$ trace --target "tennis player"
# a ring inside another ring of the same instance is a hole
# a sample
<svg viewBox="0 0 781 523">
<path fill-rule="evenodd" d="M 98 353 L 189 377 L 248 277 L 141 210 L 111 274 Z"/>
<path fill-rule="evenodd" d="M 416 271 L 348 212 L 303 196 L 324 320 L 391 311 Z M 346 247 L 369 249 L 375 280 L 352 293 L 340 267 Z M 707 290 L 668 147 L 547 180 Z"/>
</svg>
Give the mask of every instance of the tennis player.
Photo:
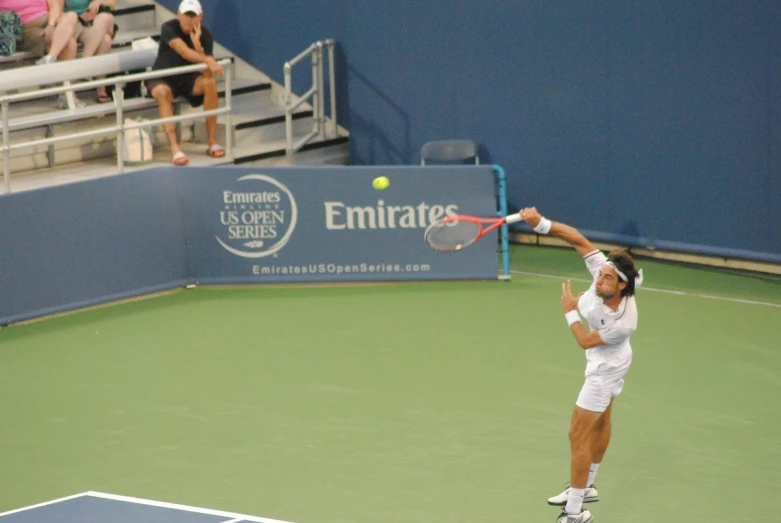
<svg viewBox="0 0 781 523">
<path fill-rule="evenodd" d="M 550 505 L 565 507 L 558 519 L 558 523 L 588 523 L 594 520 L 591 514 L 582 504 L 599 501 L 595 477 L 608 445 L 611 432 L 611 411 L 614 398 L 620 394 L 624 384 L 623 378 L 633 360 L 629 338 L 637 328 L 638 314 L 634 296 L 636 287 L 642 282 L 642 272 L 637 270 L 630 255 L 623 251 L 612 251 L 607 257 L 592 244 L 574 227 L 544 218 L 535 207 L 520 210 L 520 217 L 540 234 L 552 234 L 571 244 L 584 259 L 594 281 L 586 292 L 573 297 L 570 280 L 562 284 L 561 303 L 570 329 L 579 345 L 586 353 L 585 382 L 576 401 L 569 430 L 571 457 L 571 486 L 560 494 L 547 500 Z"/>
</svg>

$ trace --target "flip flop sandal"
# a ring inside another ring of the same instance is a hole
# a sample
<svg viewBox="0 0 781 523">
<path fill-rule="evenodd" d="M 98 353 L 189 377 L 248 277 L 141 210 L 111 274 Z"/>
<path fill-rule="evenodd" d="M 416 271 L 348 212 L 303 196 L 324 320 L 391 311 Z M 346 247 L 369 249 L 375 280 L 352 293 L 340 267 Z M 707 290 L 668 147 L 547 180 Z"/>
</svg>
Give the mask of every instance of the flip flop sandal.
<svg viewBox="0 0 781 523">
<path fill-rule="evenodd" d="M 172 161 L 173 165 L 178 166 L 185 166 L 189 164 L 189 160 L 184 152 L 180 151 L 173 155 Z"/>
<path fill-rule="evenodd" d="M 226 152 L 223 146 L 218 144 L 214 144 L 209 146 L 206 152 L 207 155 L 213 158 L 220 158 L 225 156 Z"/>
</svg>

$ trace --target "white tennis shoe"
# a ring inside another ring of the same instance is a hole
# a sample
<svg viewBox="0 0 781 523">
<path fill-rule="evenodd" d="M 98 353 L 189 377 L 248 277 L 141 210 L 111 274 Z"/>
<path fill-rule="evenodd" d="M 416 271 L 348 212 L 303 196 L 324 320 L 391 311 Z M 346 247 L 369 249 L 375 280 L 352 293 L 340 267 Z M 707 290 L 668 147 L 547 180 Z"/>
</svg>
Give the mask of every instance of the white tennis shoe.
<svg viewBox="0 0 781 523">
<path fill-rule="evenodd" d="M 567 502 L 570 486 L 560 494 L 548 499 L 548 504 L 555 506 L 565 506 Z M 599 501 L 598 492 L 594 484 L 585 488 L 583 503 L 591 503 Z"/>
<path fill-rule="evenodd" d="M 575 515 L 562 512 L 558 519 L 557 518 L 557 523 L 590 523 L 594 520 L 591 514 L 588 510 L 583 509 L 580 514 Z"/>
</svg>

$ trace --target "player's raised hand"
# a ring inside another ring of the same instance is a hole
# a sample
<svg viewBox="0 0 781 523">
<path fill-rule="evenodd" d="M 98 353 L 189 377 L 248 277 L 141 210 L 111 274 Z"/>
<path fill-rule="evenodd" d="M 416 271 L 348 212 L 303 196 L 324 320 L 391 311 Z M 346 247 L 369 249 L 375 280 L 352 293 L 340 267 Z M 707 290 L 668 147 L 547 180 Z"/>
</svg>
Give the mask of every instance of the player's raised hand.
<svg viewBox="0 0 781 523">
<path fill-rule="evenodd" d="M 562 283 L 562 294 L 561 303 L 565 313 L 572 311 L 577 309 L 578 302 L 583 293 L 581 293 L 576 297 L 572 295 L 571 286 L 571 281 L 568 279 L 566 283 Z"/>
<path fill-rule="evenodd" d="M 542 218 L 541 214 L 537 211 L 536 207 L 528 207 L 520 210 L 520 215 L 523 220 L 533 228 L 537 226 Z"/>
</svg>

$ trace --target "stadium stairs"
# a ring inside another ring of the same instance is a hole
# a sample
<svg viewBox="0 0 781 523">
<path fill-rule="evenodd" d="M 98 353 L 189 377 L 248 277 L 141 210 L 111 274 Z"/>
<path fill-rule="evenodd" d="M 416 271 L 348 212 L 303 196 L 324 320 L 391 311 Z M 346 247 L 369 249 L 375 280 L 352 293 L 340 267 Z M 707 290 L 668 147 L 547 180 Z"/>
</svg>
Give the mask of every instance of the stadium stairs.
<svg viewBox="0 0 781 523">
<path fill-rule="evenodd" d="M 313 139 L 292 157 L 286 155 L 285 145 L 284 88 L 216 42 L 214 54 L 218 58 L 231 58 L 234 65 L 232 80 L 232 112 L 233 160 L 209 158 L 206 154 L 206 135 L 204 118 L 199 116 L 202 108 L 191 108 L 185 103 L 179 105 L 180 114 L 192 114 L 194 119 L 182 122 L 180 128 L 182 147 L 190 160 L 190 166 L 234 165 L 349 165 L 349 134 L 344 128 L 338 127 L 336 136 Z M 100 137 L 78 138 L 48 146 L 16 150 L 11 155 L 11 192 L 15 192 L 117 174 L 116 136 L 106 135 Z M 118 0 L 115 17 L 119 30 L 114 40 L 112 54 L 129 51 L 134 40 L 146 37 L 159 38 L 160 24 L 176 15 L 156 3 L 143 0 Z M 29 126 L 11 132 L 11 143 L 73 133 L 113 124 L 116 115 L 111 114 L 77 118 L 63 117 L 64 121 L 51 125 Z M 68 116 L 68 111 L 57 109 L 54 96 L 11 104 L 10 120 L 53 114 L 57 110 Z M 141 166 L 126 166 L 125 171 L 171 165 L 171 154 L 161 127 L 157 126 L 153 131 L 154 154 L 152 161 Z M 313 129 L 312 107 L 303 103 L 294 113 L 293 122 L 294 141 L 306 135 Z M 158 105 L 151 98 L 134 100 L 131 108 L 125 110 L 126 118 L 156 118 Z M 26 52 L 0 59 L 0 92 L 5 94 L 2 84 L 2 71 L 34 65 L 35 58 Z M 86 111 L 96 104 L 94 91 L 79 91 L 76 96 L 87 105 Z M 218 138 L 224 145 L 226 129 L 224 114 L 218 117 Z M 219 84 L 220 96 L 224 98 L 224 81 Z"/>
</svg>

